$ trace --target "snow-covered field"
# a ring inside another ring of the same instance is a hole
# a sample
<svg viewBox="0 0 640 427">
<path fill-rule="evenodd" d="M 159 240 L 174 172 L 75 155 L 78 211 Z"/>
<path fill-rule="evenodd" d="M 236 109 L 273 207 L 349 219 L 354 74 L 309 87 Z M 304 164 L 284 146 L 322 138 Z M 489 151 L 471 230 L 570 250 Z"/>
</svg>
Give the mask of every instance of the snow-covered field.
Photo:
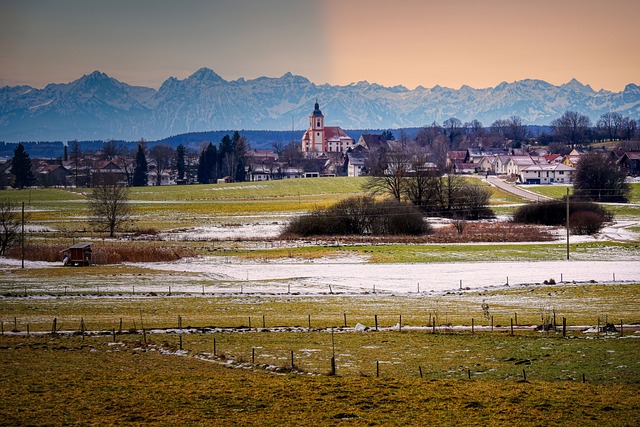
<svg viewBox="0 0 640 427">
<path fill-rule="evenodd" d="M 540 283 L 546 280 L 583 282 L 591 280 L 604 281 L 615 281 L 640 281 L 640 261 L 554 261 L 532 262 L 478 262 L 411 264 L 373 264 L 357 258 L 341 259 L 326 259 L 310 261 L 296 260 L 260 262 L 240 260 L 229 257 L 209 257 L 185 259 L 172 263 L 162 263 L 142 264 L 150 268 L 171 271 L 203 274 L 212 280 L 226 282 L 225 289 L 230 292 L 239 292 L 241 285 L 244 292 L 281 292 L 312 293 L 340 292 L 347 293 L 378 292 L 392 293 L 437 292 L 459 289 L 462 281 L 462 288 L 479 288 L 493 286 Z"/>
</svg>

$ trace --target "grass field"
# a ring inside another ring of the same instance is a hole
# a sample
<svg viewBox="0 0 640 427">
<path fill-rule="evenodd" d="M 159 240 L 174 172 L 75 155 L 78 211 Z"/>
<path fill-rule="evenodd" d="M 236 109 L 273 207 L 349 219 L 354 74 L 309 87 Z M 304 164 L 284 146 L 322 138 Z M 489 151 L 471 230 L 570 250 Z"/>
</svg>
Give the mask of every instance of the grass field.
<svg viewBox="0 0 640 427">
<path fill-rule="evenodd" d="M 572 194 L 573 190 L 571 186 L 559 185 L 533 185 L 531 186 L 526 186 L 526 189 L 537 194 L 557 199 L 559 199 L 566 196 L 566 189 L 569 188 L 570 190 L 570 194 Z M 640 183 L 634 183 L 630 184 L 631 190 L 629 196 L 629 201 L 632 203 L 636 203 L 640 202 Z"/>
<path fill-rule="evenodd" d="M 640 320 L 640 285 L 631 283 L 568 283 L 495 288 L 443 293 L 330 295 L 252 294 L 197 294 L 201 283 L 224 284 L 226 279 L 199 273 L 171 272 L 121 264 L 80 268 L 1 268 L 0 278 L 0 425 L 388 425 L 519 425 L 614 426 L 635 425 L 640 408 L 640 342 L 637 331 Z M 130 193 L 137 213 L 131 228 L 163 230 L 213 224 L 235 224 L 250 218 L 274 219 L 325 206 L 345 197 L 360 194 L 364 179 L 325 178 L 254 183 L 136 188 Z M 248 242 L 227 241 L 181 242 L 141 241 L 126 244 L 178 248 L 199 255 L 236 256 L 239 260 L 355 256 L 379 263 L 410 263 L 564 259 L 564 244 L 454 244 L 302 242 Z M 33 238 L 62 244 L 69 241 L 68 235 L 96 237 L 88 232 L 86 190 L 6 190 L 2 196 L 25 204 L 32 224 L 54 227 L 58 233 L 33 233 Z M 571 244 L 572 259 L 635 260 L 640 248 L 637 243 L 595 242 Z M 522 200 L 493 189 L 491 205 L 506 214 Z M 560 331 L 534 332 L 535 326 L 553 321 L 567 318 L 568 336 L 564 339 Z M 606 334 L 584 331 L 588 327 L 606 323 L 625 324 L 628 330 Z M 165 293 L 166 284 L 181 283 L 197 290 L 192 293 Z M 156 284 L 163 292 L 135 293 L 135 285 Z M 112 284 L 132 285 L 131 293 L 108 291 Z M 637 218 L 635 207 L 620 207 L 618 211 Z M 334 353 L 338 375 L 327 376 Z M 353 331 L 358 323 L 369 328 L 365 333 Z M 113 338 L 110 331 L 121 329 L 126 332 Z M 59 334 L 50 334 L 54 320 Z M 509 327 L 514 319 L 516 327 L 512 336 Z"/>
<path fill-rule="evenodd" d="M 483 379 L 480 374 L 466 380 L 464 370 L 452 379 L 384 377 L 379 378 L 369 377 L 285 375 L 252 369 L 236 369 L 192 357 L 161 354 L 158 347 L 145 346 L 140 342 L 126 342 L 120 345 L 71 339 L 31 338 L 10 339 L 3 337 L 0 342 L 0 365 L 6 367 L 0 377 L 0 425 L 246 425 L 250 426 L 277 425 L 446 425 L 564 425 L 568 426 L 601 425 L 615 426 L 633 425 L 640 405 L 637 384 L 603 384 L 575 381 L 546 381 L 535 378 L 534 368 L 527 366 L 531 379 L 519 383 L 521 366 L 513 366 L 513 378 L 506 380 Z M 615 343 L 603 340 L 601 350 L 605 355 Z M 171 352 L 176 347 L 163 347 Z"/>
<path fill-rule="evenodd" d="M 267 218 L 281 215 L 288 216 L 318 208 L 324 208 L 346 197 L 363 194 L 362 186 L 367 178 L 330 177 L 330 178 L 284 180 L 223 184 L 132 188 L 130 196 L 134 210 L 133 221 L 128 225 L 129 229 L 153 229 L 159 231 L 177 228 L 217 224 L 232 224 L 242 217 L 252 217 Z M 90 189 L 34 189 L 30 190 L 5 190 L 1 196 L 17 203 L 24 202 L 29 222 L 54 228 L 65 234 L 91 231 L 87 220 L 89 213 L 86 202 Z M 522 200 L 500 190 L 492 189 L 491 205 L 497 207 L 502 205 L 522 202 Z M 480 180 L 469 178 L 480 184 Z"/>
</svg>

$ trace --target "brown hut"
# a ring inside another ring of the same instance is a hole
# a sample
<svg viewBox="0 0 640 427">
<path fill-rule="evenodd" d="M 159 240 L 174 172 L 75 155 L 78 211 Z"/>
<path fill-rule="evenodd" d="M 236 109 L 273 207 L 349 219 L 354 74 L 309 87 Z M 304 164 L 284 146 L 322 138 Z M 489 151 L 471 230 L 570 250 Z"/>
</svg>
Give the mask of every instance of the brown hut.
<svg viewBox="0 0 640 427">
<path fill-rule="evenodd" d="M 69 265 L 74 266 L 78 265 L 83 266 L 87 266 L 91 264 L 92 258 L 92 254 L 91 243 L 79 243 L 71 246 L 64 250 L 63 249 L 64 257 L 63 261 L 64 265 Z"/>
</svg>

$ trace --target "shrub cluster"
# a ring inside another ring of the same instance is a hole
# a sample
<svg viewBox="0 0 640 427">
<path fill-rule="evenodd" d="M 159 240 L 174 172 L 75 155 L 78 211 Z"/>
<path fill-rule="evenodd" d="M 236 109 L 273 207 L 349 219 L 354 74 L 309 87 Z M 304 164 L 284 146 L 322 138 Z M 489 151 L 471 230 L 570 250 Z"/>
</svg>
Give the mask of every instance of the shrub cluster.
<svg viewBox="0 0 640 427">
<path fill-rule="evenodd" d="M 585 235 L 593 234 L 599 231 L 605 223 L 613 219 L 613 215 L 601 206 L 593 202 L 577 199 L 571 199 L 569 205 L 569 223 L 572 234 Z M 554 200 L 524 205 L 516 210 L 513 215 L 513 221 L 518 223 L 531 224 L 538 224 L 552 226 L 566 225 L 566 199 L 563 200 Z"/>
<path fill-rule="evenodd" d="M 284 231 L 283 236 L 298 236 L 302 237 L 311 236 L 361 235 L 374 235 L 378 236 L 391 235 L 423 235 L 431 232 L 431 228 L 419 210 L 411 205 L 393 200 L 377 201 L 369 196 L 348 198 L 327 209 L 318 209 L 310 213 L 298 217 L 292 220 Z"/>
</svg>

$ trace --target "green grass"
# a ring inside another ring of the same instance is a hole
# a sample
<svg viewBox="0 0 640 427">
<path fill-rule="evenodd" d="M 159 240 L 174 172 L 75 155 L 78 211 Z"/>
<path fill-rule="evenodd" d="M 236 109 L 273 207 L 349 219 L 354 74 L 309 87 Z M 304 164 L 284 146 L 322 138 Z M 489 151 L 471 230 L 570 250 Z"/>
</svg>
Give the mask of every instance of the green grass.
<svg viewBox="0 0 640 427">
<path fill-rule="evenodd" d="M 291 257 L 304 258 L 316 258 L 324 256 L 338 256 L 341 252 L 368 256 L 370 262 L 381 263 L 420 263 L 443 262 L 480 262 L 503 261 L 538 261 L 561 260 L 566 259 L 566 244 L 562 243 L 548 244 L 499 244 L 478 244 L 468 245 L 446 244 L 432 244 L 422 245 L 416 244 L 316 246 L 304 246 L 296 248 L 258 249 L 223 249 L 211 253 L 220 256 L 238 256 L 248 259 L 275 259 Z M 572 259 L 577 260 L 599 259 L 597 260 L 617 259 L 621 256 L 636 255 L 640 252 L 640 243 L 608 242 L 586 242 L 588 243 L 570 244 L 570 254 Z"/>
<path fill-rule="evenodd" d="M 544 196 L 556 199 L 560 199 L 567 195 L 567 187 L 569 190 L 569 194 L 573 194 L 573 186 L 567 185 L 528 185 L 524 187 L 529 191 Z"/>
<path fill-rule="evenodd" d="M 534 186 L 526 186 L 526 189 L 537 194 L 538 194 L 556 199 L 559 199 L 566 196 L 566 189 L 569 188 L 572 195 L 573 191 L 573 186 L 555 185 L 536 185 Z M 640 202 L 640 183 L 631 183 L 630 186 L 631 190 L 629 194 L 629 201 L 632 203 L 636 203 Z"/>
</svg>

